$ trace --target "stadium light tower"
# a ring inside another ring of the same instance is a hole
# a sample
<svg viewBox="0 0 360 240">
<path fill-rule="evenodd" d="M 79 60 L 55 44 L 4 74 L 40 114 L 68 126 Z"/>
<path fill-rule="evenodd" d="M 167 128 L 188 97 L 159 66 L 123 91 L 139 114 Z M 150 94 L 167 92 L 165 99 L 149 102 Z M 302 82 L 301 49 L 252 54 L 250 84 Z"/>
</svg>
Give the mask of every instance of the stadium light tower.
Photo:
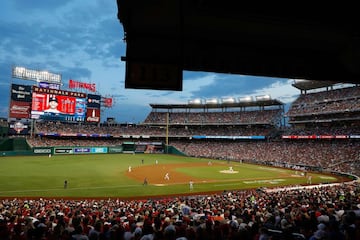
<svg viewBox="0 0 360 240">
<path fill-rule="evenodd" d="M 222 98 L 221 101 L 223 103 L 235 103 L 236 101 L 237 100 L 233 97 L 225 97 L 227 98 Z"/>
<path fill-rule="evenodd" d="M 256 98 L 256 101 L 264 101 L 272 99 L 271 98 L 271 96 L 269 95 L 260 95 L 262 96 L 258 96 L 254 97 Z"/>
<path fill-rule="evenodd" d="M 210 99 L 206 99 L 205 102 L 207 105 L 214 105 L 219 103 L 218 99 L 216 98 L 212 98 Z"/>
<path fill-rule="evenodd" d="M 188 104 L 191 105 L 201 105 L 202 103 L 202 99 L 198 98 L 197 99 L 191 100 L 188 101 Z"/>
<path fill-rule="evenodd" d="M 253 97 L 251 96 L 247 96 L 243 97 L 239 97 L 238 101 L 239 99 L 239 102 L 252 102 L 253 101 Z"/>
</svg>

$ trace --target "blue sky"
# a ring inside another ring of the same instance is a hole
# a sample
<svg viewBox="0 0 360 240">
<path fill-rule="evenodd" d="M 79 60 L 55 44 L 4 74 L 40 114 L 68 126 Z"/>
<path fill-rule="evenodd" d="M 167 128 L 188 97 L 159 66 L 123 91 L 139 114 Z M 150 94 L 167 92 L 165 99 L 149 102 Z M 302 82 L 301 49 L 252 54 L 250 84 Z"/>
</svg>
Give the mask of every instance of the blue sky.
<svg viewBox="0 0 360 240">
<path fill-rule="evenodd" d="M 69 79 L 96 84 L 96 88 L 101 95 L 114 97 L 114 106 L 109 109 L 105 109 L 102 114 L 102 122 L 108 117 L 115 117 L 117 122 L 142 122 L 151 110 L 150 103 L 186 103 L 190 100 L 197 98 L 213 98 L 255 96 L 267 94 L 286 103 L 293 101 L 300 92 L 290 85 L 294 80 L 285 79 L 197 72 L 184 72 L 183 91 L 168 91 L 124 89 L 125 63 L 120 60 L 121 56 L 125 56 L 126 43 L 122 40 L 124 36 L 123 27 L 117 18 L 117 9 L 116 0 L 94 0 L 90 1 L 76 0 L 45 0 L 2 0 L 0 12 L 0 89 L 2 97 L 0 99 L 0 117 L 7 118 L 9 105 L 11 83 L 17 83 L 29 85 L 33 82 L 11 78 L 11 70 L 14 65 L 32 69 L 47 70 L 51 72 L 62 74 L 62 79 L 65 89 Z"/>
</svg>

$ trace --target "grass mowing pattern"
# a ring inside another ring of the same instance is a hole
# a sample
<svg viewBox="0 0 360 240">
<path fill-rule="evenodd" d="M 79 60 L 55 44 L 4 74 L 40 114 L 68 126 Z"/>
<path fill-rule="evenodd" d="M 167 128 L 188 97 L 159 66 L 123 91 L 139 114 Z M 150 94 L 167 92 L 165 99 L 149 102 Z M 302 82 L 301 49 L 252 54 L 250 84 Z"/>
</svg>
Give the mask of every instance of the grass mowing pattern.
<svg viewBox="0 0 360 240">
<path fill-rule="evenodd" d="M 193 194 L 197 192 L 209 192 L 239 189 L 265 187 L 272 187 L 284 185 L 306 184 L 306 178 L 294 175 L 295 171 L 277 168 L 238 163 L 212 160 L 213 166 L 207 166 L 209 159 L 192 158 L 161 154 L 93 154 L 89 155 L 55 155 L 50 158 L 45 156 L 0 157 L 0 197 L 53 197 L 76 198 L 91 198 L 95 197 L 106 198 L 119 198 L 159 196 L 178 194 Z M 135 172 L 137 167 L 151 165 L 154 171 L 148 174 L 156 174 L 155 159 L 161 164 L 189 164 L 188 166 L 176 168 L 175 171 L 188 175 L 190 179 L 195 179 L 194 190 L 190 193 L 188 182 L 179 182 L 161 185 L 150 184 L 144 188 L 141 181 L 127 177 L 126 172 L 130 164 Z M 311 173 L 312 177 L 312 183 L 333 182 L 337 179 L 329 175 Z M 219 171 L 228 170 L 230 165 L 236 173 L 224 174 Z M 68 187 L 64 189 L 64 179 L 68 180 Z M 193 167 L 192 165 L 200 162 L 204 165 Z"/>
</svg>

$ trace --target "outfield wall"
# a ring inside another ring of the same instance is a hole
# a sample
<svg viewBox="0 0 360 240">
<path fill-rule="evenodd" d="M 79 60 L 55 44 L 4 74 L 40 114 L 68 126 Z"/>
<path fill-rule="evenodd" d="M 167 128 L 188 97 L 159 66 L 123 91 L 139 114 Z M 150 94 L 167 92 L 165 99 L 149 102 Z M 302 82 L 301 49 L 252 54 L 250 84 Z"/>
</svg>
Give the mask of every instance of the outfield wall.
<svg viewBox="0 0 360 240">
<path fill-rule="evenodd" d="M 31 149 L 25 138 L 21 138 L 17 137 L 19 138 L 7 138 L 2 141 L 0 145 L 0 151 L 30 151 Z"/>
<path fill-rule="evenodd" d="M 0 156 L 16 156 L 27 155 L 31 155 L 33 154 L 33 150 L 32 149 L 27 142 L 25 138 L 17 137 L 19 138 L 7 138 L 1 141 L 0 148 Z"/>
<path fill-rule="evenodd" d="M 22 137 L 15 138 L 11 138 L 1 139 L 0 146 L 0 156 L 34 155 L 75 154 L 95 154 L 102 153 L 100 154 L 109 153 L 164 153 L 164 145 L 161 141 L 156 142 L 152 141 L 146 142 L 142 141 L 136 142 L 129 141 L 122 144 L 122 145 L 106 147 L 107 146 L 65 146 L 33 147 L 28 144 L 26 138 Z"/>
</svg>

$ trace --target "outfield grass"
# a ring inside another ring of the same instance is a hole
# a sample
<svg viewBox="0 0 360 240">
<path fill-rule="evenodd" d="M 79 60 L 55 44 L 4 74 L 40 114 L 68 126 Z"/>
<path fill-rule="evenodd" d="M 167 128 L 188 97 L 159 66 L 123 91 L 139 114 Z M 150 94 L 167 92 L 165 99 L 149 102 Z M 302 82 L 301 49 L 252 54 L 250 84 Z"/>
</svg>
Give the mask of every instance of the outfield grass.
<svg viewBox="0 0 360 240">
<path fill-rule="evenodd" d="M 228 163 L 224 161 L 218 161 L 212 160 L 213 166 L 207 166 L 208 159 L 202 159 L 160 154 L 95 154 L 91 155 L 55 155 L 50 158 L 46 156 L 0 157 L 0 197 L 56 197 L 89 198 L 96 197 L 107 198 L 144 197 L 175 194 L 193 194 L 197 192 L 208 192 L 238 189 L 265 187 L 272 187 L 284 185 L 306 184 L 306 178 L 295 175 L 293 170 L 289 170 L 248 164 L 232 163 L 233 169 L 238 173 L 230 174 L 221 173 L 221 171 L 230 169 Z M 176 171 L 196 179 L 194 189 L 191 193 L 187 182 L 160 185 L 162 184 L 144 186 L 138 180 L 127 177 L 126 173 L 129 165 L 136 169 L 136 167 L 151 165 L 155 166 L 155 160 L 162 164 L 205 163 L 200 166 L 178 167 Z M 326 175 L 311 173 L 313 183 L 334 182 L 337 178 Z M 68 180 L 68 187 L 64 190 L 64 180 Z M 144 158 L 144 164 L 141 163 Z"/>
</svg>

